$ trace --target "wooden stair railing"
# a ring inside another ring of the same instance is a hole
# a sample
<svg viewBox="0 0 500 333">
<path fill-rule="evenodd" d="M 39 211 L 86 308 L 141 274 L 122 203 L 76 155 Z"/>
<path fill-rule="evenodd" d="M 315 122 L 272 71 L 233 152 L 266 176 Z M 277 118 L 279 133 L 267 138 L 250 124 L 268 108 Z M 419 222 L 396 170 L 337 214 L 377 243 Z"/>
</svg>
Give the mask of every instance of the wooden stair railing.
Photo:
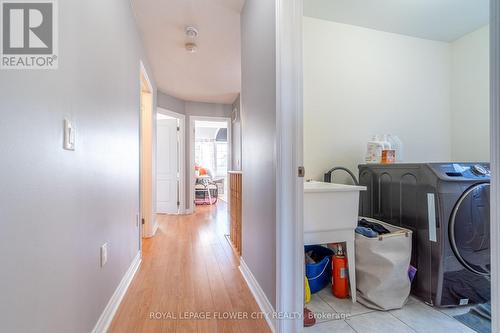
<svg viewBox="0 0 500 333">
<path fill-rule="evenodd" d="M 229 171 L 229 191 L 230 196 L 229 200 L 230 220 L 230 240 L 235 250 L 240 257 L 242 253 L 242 172 L 238 171 Z"/>
</svg>

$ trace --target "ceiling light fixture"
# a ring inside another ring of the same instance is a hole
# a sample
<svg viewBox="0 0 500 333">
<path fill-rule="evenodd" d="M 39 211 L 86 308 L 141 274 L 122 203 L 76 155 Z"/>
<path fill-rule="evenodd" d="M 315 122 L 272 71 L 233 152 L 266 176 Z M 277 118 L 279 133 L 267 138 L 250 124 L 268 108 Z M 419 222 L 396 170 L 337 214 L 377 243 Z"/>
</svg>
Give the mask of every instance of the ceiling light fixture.
<svg viewBox="0 0 500 333">
<path fill-rule="evenodd" d="M 189 38 L 193 39 L 197 37 L 198 35 L 199 34 L 197 29 L 193 26 L 187 26 L 185 29 L 186 36 Z"/>
<path fill-rule="evenodd" d="M 197 50 L 197 45 L 194 43 L 186 43 L 185 45 L 185 49 L 190 53 L 195 53 Z"/>
</svg>

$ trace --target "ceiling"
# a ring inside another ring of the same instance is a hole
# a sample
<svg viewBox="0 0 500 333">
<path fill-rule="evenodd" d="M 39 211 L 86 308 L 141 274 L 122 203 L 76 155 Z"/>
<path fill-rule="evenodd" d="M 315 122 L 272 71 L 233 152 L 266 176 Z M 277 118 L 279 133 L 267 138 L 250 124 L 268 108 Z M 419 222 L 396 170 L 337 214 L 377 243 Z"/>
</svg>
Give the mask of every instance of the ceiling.
<svg viewBox="0 0 500 333">
<path fill-rule="evenodd" d="M 304 15 L 317 18 L 389 32 L 440 41 L 451 42 L 489 23 L 489 0 L 304 0 Z"/>
<path fill-rule="evenodd" d="M 134 11 L 157 86 L 160 91 L 181 99 L 191 101 L 230 104 L 234 101 L 240 91 L 241 83 L 240 48 L 240 13 L 243 6 L 244 0 L 132 0 Z M 186 36 L 184 30 L 187 25 L 194 25 L 199 31 L 199 35 L 195 40 L 199 50 L 195 53 L 188 53 L 183 45 L 190 40 Z"/>
</svg>

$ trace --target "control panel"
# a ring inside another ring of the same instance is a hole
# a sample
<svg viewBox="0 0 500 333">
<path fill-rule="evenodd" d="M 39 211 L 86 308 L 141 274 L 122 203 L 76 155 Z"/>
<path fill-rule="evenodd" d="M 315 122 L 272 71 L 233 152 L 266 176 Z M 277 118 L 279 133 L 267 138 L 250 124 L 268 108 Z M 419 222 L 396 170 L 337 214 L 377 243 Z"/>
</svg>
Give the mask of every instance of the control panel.
<svg viewBox="0 0 500 333">
<path fill-rule="evenodd" d="M 451 179 L 449 178 L 472 179 L 483 179 L 487 180 L 490 178 L 490 174 L 489 163 L 448 163 L 444 164 L 437 164 L 433 165 L 435 170 L 440 174 L 442 178 Z"/>
</svg>

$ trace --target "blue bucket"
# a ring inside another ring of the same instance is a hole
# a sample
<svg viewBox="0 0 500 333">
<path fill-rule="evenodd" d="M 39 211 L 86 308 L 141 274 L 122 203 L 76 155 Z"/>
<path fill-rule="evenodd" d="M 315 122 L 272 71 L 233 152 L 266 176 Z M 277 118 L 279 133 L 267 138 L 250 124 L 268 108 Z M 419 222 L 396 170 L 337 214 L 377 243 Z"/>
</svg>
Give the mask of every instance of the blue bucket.
<svg viewBox="0 0 500 333">
<path fill-rule="evenodd" d="M 305 252 L 313 251 L 314 255 L 318 258 L 322 258 L 319 262 L 312 264 L 306 264 L 305 270 L 311 292 L 313 294 L 319 291 L 327 286 L 331 281 L 331 275 L 332 267 L 331 263 L 333 252 L 330 248 L 317 245 L 310 245 L 305 247 Z"/>
</svg>

